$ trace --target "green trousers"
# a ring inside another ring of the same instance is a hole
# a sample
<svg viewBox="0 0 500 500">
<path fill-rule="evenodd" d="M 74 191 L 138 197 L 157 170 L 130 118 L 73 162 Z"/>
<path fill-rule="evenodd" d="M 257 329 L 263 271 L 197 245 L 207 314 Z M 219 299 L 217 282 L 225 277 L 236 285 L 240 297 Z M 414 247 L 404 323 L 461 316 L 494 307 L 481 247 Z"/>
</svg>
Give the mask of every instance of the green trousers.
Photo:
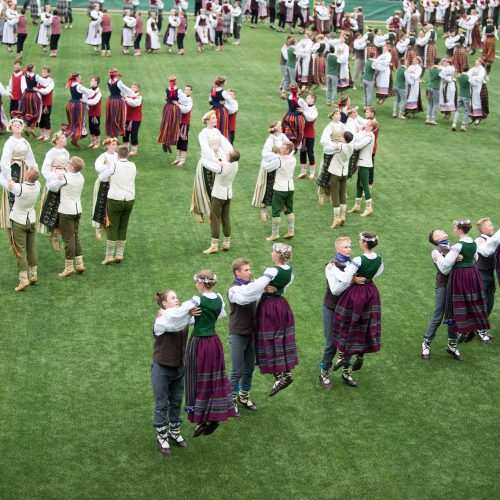
<svg viewBox="0 0 500 500">
<path fill-rule="evenodd" d="M 272 197 L 272 217 L 279 217 L 282 210 L 286 215 L 293 213 L 293 199 L 294 191 L 275 191 L 274 189 Z"/>
<path fill-rule="evenodd" d="M 211 237 L 214 239 L 219 239 L 220 233 L 220 226 L 222 222 L 223 233 L 224 237 L 230 237 L 231 235 L 230 206 L 231 200 L 223 200 L 213 197 L 211 198 L 211 209 L 210 213 L 211 219 Z"/>
<path fill-rule="evenodd" d="M 348 180 L 347 176 L 338 176 L 331 174 L 330 177 L 330 187 L 333 205 L 333 207 L 338 207 L 342 204 L 345 205 L 347 201 L 346 195 L 347 181 Z"/>
<path fill-rule="evenodd" d="M 370 167 L 364 167 L 360 166 L 358 171 L 357 182 L 356 198 L 362 198 L 363 191 L 365 195 L 365 200 L 371 199 L 371 195 L 369 185 L 369 175 Z"/>
<path fill-rule="evenodd" d="M 117 200 L 107 199 L 107 213 L 110 223 L 108 229 L 108 240 L 113 241 L 125 241 L 127 238 L 127 231 L 129 219 L 134 205 L 134 200 L 127 201 L 123 200 Z"/>
<path fill-rule="evenodd" d="M 11 220 L 11 230 L 14 243 L 19 254 L 16 258 L 19 272 L 23 272 L 28 271 L 30 267 L 37 266 L 37 257 L 35 243 L 36 227 L 36 223 L 31 223 L 28 221 L 23 225 Z"/>
<path fill-rule="evenodd" d="M 59 228 L 64 243 L 65 251 L 65 260 L 74 260 L 76 256 L 82 256 L 82 250 L 79 238 L 79 226 L 81 214 L 63 214 L 59 213 Z"/>
</svg>

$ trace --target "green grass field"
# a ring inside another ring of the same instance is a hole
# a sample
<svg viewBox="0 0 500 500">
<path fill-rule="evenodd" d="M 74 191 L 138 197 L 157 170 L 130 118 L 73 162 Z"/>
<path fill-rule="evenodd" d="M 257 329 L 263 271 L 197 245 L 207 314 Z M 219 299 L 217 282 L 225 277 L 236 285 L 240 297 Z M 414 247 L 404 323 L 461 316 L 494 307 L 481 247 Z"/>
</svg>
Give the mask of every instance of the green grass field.
<svg viewBox="0 0 500 500">
<path fill-rule="evenodd" d="M 374 215 L 367 220 L 351 215 L 343 231 L 330 231 L 331 207 L 318 205 L 313 182 L 296 182 L 296 238 L 293 242 L 295 282 L 286 295 L 296 316 L 300 365 L 294 372 L 296 381 L 290 388 L 269 400 L 270 378 L 255 373 L 252 397 L 260 411 L 226 423 L 212 436 L 193 440 L 191 423 L 182 426 L 190 448 L 174 450 L 170 459 L 158 453 L 152 422 L 152 393 L 149 376 L 156 290 L 174 288 L 182 300 L 195 293 L 192 275 L 201 268 L 212 268 L 221 280 L 216 290 L 225 295 L 231 280 L 231 260 L 248 256 L 257 275 L 270 264 L 269 224 L 262 223 L 251 201 L 269 121 L 282 117 L 286 104 L 278 98 L 279 50 L 284 37 L 261 26 L 256 31 L 244 26 L 241 47 L 227 46 L 223 52 L 196 53 L 190 18 L 186 56 L 162 54 L 124 57 L 118 50 L 120 20 L 114 17 L 113 57 L 101 58 L 84 44 L 87 19 L 78 13 L 73 31 L 63 31 L 58 59 L 44 58 L 31 26 L 24 61 L 51 65 L 56 83 L 53 125 L 61 123 L 68 94 L 63 85 L 71 71 L 81 71 L 85 83 L 96 73 L 104 80 L 109 66 L 117 66 L 126 84 L 137 80 L 142 86 L 145 117 L 141 128 L 136 203 L 132 217 L 125 262 L 120 266 L 101 267 L 105 243 L 96 243 L 90 221 L 95 152 L 67 148 L 86 160 L 82 239 L 87 272 L 62 280 L 56 275 L 63 269 L 63 254 L 56 254 L 45 237 L 38 237 L 39 284 L 16 294 L 17 268 L 4 231 L 0 235 L 1 332 L 0 337 L 0 497 L 4 499 L 35 498 L 143 498 L 268 499 L 343 498 L 404 499 L 431 498 L 490 499 L 499 495 L 498 424 L 499 342 L 486 347 L 477 340 L 460 348 L 466 361 L 458 364 L 445 353 L 446 337 L 444 327 L 437 333 L 429 363 L 420 360 L 421 337 L 433 310 L 434 278 L 427 235 L 432 227 L 450 230 L 453 218 L 491 216 L 498 225 L 499 69 L 495 67 L 489 84 L 491 115 L 480 127 L 452 134 L 446 121 L 433 128 L 424 125 L 425 115 L 405 122 L 391 119 L 392 102 L 378 107 L 380 130 L 374 197 Z M 323 342 L 321 307 L 325 283 L 323 269 L 338 235 L 348 235 L 356 242 L 361 230 L 375 231 L 380 237 L 379 251 L 385 260 L 385 272 L 378 281 L 383 305 L 383 351 L 367 357 L 363 370 L 356 373 L 359 388 L 349 388 L 334 374 L 334 389 L 326 392 L 317 381 Z M 197 138 L 214 76 L 223 73 L 229 86 L 237 88 L 240 107 L 236 145 L 242 154 L 233 203 L 233 246 L 230 252 L 207 256 L 202 253 L 210 241 L 209 226 L 197 224 L 189 213 L 191 189 L 198 152 Z M 175 72 L 179 85 L 194 84 L 194 103 L 188 160 L 184 169 L 175 168 L 156 142 L 167 77 Z M 13 56 L 1 53 L 0 80 L 7 85 Z M 328 120 L 324 95 L 319 95 L 318 135 Z M 40 167 L 49 145 L 31 142 Z M 226 319 L 218 325 L 229 367 Z M 493 335 L 499 336 L 500 309 L 497 305 L 491 317 Z M 360 90 L 351 93 L 353 103 L 362 104 Z M 350 182 L 349 205 L 354 199 L 354 182 Z M 319 163 L 322 148 L 315 148 Z"/>
</svg>

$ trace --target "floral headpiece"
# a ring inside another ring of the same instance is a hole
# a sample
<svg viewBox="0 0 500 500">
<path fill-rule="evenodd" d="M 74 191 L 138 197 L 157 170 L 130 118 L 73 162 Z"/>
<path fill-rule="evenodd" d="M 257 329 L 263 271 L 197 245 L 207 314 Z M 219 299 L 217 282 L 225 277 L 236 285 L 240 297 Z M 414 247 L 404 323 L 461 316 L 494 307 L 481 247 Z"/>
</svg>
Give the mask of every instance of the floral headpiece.
<svg viewBox="0 0 500 500">
<path fill-rule="evenodd" d="M 8 122 L 7 127 L 7 131 L 10 132 L 11 132 L 12 128 L 12 124 L 13 125 L 16 123 L 20 124 L 24 129 L 24 123 L 22 119 L 18 118 L 13 118 Z"/>
<path fill-rule="evenodd" d="M 360 233 L 359 235 L 360 239 L 366 242 L 374 242 L 378 241 L 378 238 L 375 234 L 375 236 L 370 238 L 365 236 L 364 233 Z"/>
</svg>

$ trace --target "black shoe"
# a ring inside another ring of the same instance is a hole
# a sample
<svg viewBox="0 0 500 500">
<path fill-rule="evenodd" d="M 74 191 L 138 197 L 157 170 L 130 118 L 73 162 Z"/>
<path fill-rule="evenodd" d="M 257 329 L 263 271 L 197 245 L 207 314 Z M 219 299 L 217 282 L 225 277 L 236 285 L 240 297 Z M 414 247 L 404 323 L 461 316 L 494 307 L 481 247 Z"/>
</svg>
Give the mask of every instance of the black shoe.
<svg viewBox="0 0 500 500">
<path fill-rule="evenodd" d="M 204 435 L 209 435 L 213 433 L 218 427 L 219 426 L 219 422 L 213 421 L 214 422 L 209 422 L 206 424 L 205 425 Z"/>
<path fill-rule="evenodd" d="M 188 444 L 186 440 L 180 434 L 173 434 L 173 433 L 169 431 L 168 435 L 168 439 L 170 442 L 175 444 L 180 447 L 184 448 L 188 447 Z"/>
<path fill-rule="evenodd" d="M 237 399 L 238 403 L 242 405 L 245 408 L 251 411 L 256 411 L 257 409 L 256 405 L 248 398 L 246 399 L 242 399 L 238 394 Z"/>
<path fill-rule="evenodd" d="M 460 354 L 458 350 L 459 349 L 451 349 L 448 345 L 445 349 L 446 352 L 452 356 L 455 360 L 459 361 L 463 361 L 463 359 Z"/>
<path fill-rule="evenodd" d="M 476 332 L 471 332 L 467 334 L 464 334 L 464 340 L 465 342 L 469 342 L 473 340 L 476 334 Z"/>
<path fill-rule="evenodd" d="M 332 371 L 337 371 L 338 369 L 349 365 L 350 363 L 350 361 L 344 357 L 339 357 L 336 362 L 332 369 L 334 370 Z"/>
<path fill-rule="evenodd" d="M 281 379 L 278 381 L 279 382 L 274 384 L 272 389 L 270 393 L 269 392 L 269 397 L 271 397 L 278 393 L 280 391 L 284 389 L 293 382 L 293 379 L 291 375 L 289 375 Z"/>
<path fill-rule="evenodd" d="M 167 148 L 168 148 L 166 144 L 162 144 L 162 148 L 165 153 L 169 151 L 168 150 Z"/>
<path fill-rule="evenodd" d="M 194 432 L 193 433 L 193 437 L 198 437 L 205 433 L 206 424 L 205 423 L 201 423 L 197 425 Z"/>
<path fill-rule="evenodd" d="M 346 385 L 353 387 L 357 387 L 358 385 L 358 383 L 354 380 L 350 374 L 348 374 L 342 373 L 342 379 Z"/>
<path fill-rule="evenodd" d="M 352 370 L 355 371 L 359 370 L 362 368 L 364 361 L 364 356 L 357 356 L 352 366 Z"/>
</svg>

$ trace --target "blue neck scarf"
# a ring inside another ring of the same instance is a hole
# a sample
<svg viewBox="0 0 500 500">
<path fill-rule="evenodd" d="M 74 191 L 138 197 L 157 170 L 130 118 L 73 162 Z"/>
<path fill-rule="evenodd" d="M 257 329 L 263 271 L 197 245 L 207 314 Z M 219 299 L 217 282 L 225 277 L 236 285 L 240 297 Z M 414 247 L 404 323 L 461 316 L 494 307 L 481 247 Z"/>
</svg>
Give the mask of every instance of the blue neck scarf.
<svg viewBox="0 0 500 500">
<path fill-rule="evenodd" d="M 340 254 L 341 253 L 336 253 L 336 257 L 335 257 L 339 262 L 346 263 L 351 261 L 350 257 L 345 256 Z"/>
<path fill-rule="evenodd" d="M 240 285 L 245 285 L 250 283 L 252 281 L 248 280 L 244 280 L 239 278 L 235 278 L 234 281 L 236 283 Z"/>
<path fill-rule="evenodd" d="M 441 240 L 437 243 L 440 245 L 445 247 L 449 247 L 450 246 L 449 241 L 448 239 L 443 239 L 445 240 Z"/>
</svg>

